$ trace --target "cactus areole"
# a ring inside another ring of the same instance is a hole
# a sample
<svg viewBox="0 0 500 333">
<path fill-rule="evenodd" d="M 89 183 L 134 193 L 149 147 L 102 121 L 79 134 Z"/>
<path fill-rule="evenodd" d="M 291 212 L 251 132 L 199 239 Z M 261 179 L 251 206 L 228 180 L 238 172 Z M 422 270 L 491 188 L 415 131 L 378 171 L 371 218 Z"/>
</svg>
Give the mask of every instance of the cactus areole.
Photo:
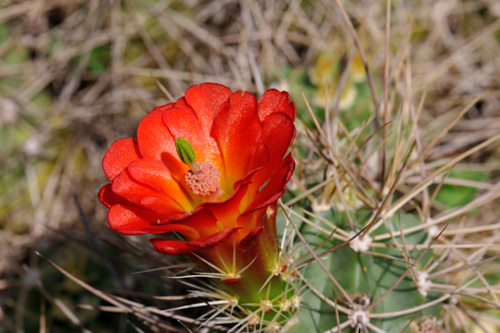
<svg viewBox="0 0 500 333">
<path fill-rule="evenodd" d="M 163 237 L 150 239 L 155 251 L 167 255 L 187 254 L 205 271 L 220 274 L 220 282 L 244 302 L 259 302 L 259 290 L 268 279 L 274 266 L 278 251 L 276 227 L 276 203 L 283 193 L 296 165 L 288 150 L 296 133 L 293 122 L 297 111 L 287 92 L 267 90 L 259 100 L 251 93 L 239 91 L 234 93 L 227 87 L 212 83 L 203 83 L 189 88 L 177 102 L 155 108 L 142 119 L 137 130 L 137 139 L 124 138 L 114 142 L 104 156 L 102 164 L 104 172 L 111 183 L 104 185 L 98 193 L 99 201 L 109 209 L 107 220 L 112 229 L 124 235 L 163 234 L 174 231 L 184 236 L 185 240 Z M 270 293 L 279 294 L 281 289 Z"/>
</svg>

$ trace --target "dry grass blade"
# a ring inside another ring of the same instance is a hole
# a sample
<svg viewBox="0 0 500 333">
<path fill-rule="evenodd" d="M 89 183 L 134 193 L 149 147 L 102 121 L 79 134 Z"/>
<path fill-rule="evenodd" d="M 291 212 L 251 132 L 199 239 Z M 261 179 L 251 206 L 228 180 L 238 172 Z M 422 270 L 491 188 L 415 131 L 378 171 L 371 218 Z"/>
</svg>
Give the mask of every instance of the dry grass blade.
<svg viewBox="0 0 500 333">
<path fill-rule="evenodd" d="M 121 251 L 125 252 L 143 260 L 150 262 L 159 266 L 165 266 L 165 263 L 152 259 L 151 258 L 146 256 L 140 255 L 129 250 L 112 243 L 112 242 L 109 241 L 104 239 L 100 239 L 100 240 L 109 245 Z"/>
<path fill-rule="evenodd" d="M 158 79 L 151 73 L 150 75 L 154 80 L 157 85 L 162 91 L 169 100 L 172 103 L 176 101 L 170 93 Z"/>
<path fill-rule="evenodd" d="M 371 95 L 375 111 L 377 114 L 379 104 L 377 100 L 373 80 L 369 68 L 366 55 L 360 43 L 358 34 L 354 28 L 351 21 L 342 4 L 339 0 L 334 0 L 339 9 L 343 18 L 349 29 L 354 39 L 355 44 L 358 51 L 361 57 L 366 73 L 368 80 L 369 86 L 371 91 Z M 329 6 L 329 4 L 325 3 L 325 0 L 321 0 L 324 5 L 328 10 L 332 10 Z M 375 122 L 378 128 L 378 117 L 375 117 Z"/>
<path fill-rule="evenodd" d="M 389 49 L 390 39 L 390 32 L 391 6 L 391 2 L 392 1 L 388 0 L 386 4 L 386 24 L 385 28 L 386 32 L 385 35 L 384 58 L 385 58 L 384 65 L 383 92 L 383 123 L 390 123 L 390 116 L 388 100 L 389 72 L 389 63 L 390 53 Z M 385 139 L 387 138 L 386 128 L 384 126 L 383 135 L 383 141 L 384 139 L 383 147 L 381 151 L 379 163 L 380 167 L 380 174 L 379 178 L 380 184 L 380 192 L 382 193 L 385 185 L 386 159 L 386 143 Z"/>
<path fill-rule="evenodd" d="M 88 234 L 91 239 L 93 244 L 96 251 L 102 258 L 108 270 L 110 271 L 114 278 L 121 286 L 124 290 L 129 291 L 128 288 L 118 274 L 101 247 L 95 235 L 92 231 L 89 223 L 81 205 L 76 194 L 74 194 L 73 197 L 76 207 L 77 205 L 78 212 Z"/>
<path fill-rule="evenodd" d="M 114 298 L 103 292 L 97 289 L 96 289 L 72 275 L 53 262 L 43 256 L 38 252 L 35 253 L 64 275 L 71 280 L 90 292 L 108 302 L 114 305 L 125 313 L 131 313 L 139 318 L 155 325 L 162 329 L 172 330 L 172 326 L 146 313 L 137 310 L 130 306 L 118 301 Z"/>
<path fill-rule="evenodd" d="M 352 48 L 346 65 L 342 74 L 337 90 L 337 98 L 335 102 L 331 124 L 331 126 L 329 126 L 330 123 L 327 118 L 329 114 L 328 109 L 329 105 L 327 100 L 324 102 L 327 103 L 325 109 L 325 116 L 328 133 L 332 132 L 329 137 L 329 143 L 332 144 L 331 138 L 337 138 L 337 122 L 339 121 L 338 116 L 340 105 L 341 100 L 344 93 L 350 68 L 355 54 L 355 50 L 356 49 Z M 325 89 L 328 90 L 328 86 L 329 85 L 325 84 Z M 327 92 L 326 90 L 326 96 L 329 96 Z M 354 143 L 353 141 L 350 142 Z"/>
<path fill-rule="evenodd" d="M 434 138 L 423 150 L 420 154 L 419 160 L 424 160 L 427 156 L 427 155 L 431 148 L 433 148 L 450 130 L 473 106 L 490 92 L 493 87 L 491 87 L 488 89 L 479 96 L 474 99 L 464 107 L 454 119 L 437 135 Z"/>
<path fill-rule="evenodd" d="M 374 215 L 370 219 L 368 223 L 367 221 L 367 226 L 363 230 L 363 236 L 369 231 L 371 226 L 374 225 L 382 213 L 385 207 L 391 199 L 392 195 L 405 171 L 409 161 L 409 158 L 414 148 L 416 143 L 414 142 L 410 149 L 407 157 L 401 168 L 399 173 L 384 200 Z"/>
<path fill-rule="evenodd" d="M 459 155 L 448 162 L 426 178 L 422 181 L 409 192 L 392 204 L 390 208 L 385 215 L 390 216 L 410 200 L 426 188 L 432 183 L 434 178 L 445 172 L 448 168 L 470 155 L 479 150 L 495 142 L 496 141 L 500 140 L 500 134 L 494 137 Z"/>
<path fill-rule="evenodd" d="M 39 278 L 36 278 L 35 282 L 41 290 L 43 294 L 46 298 L 57 306 L 62 312 L 72 323 L 80 328 L 81 332 L 86 333 L 92 333 L 83 326 L 80 320 L 76 316 L 61 300 L 57 298 L 48 291 L 44 286 Z M 30 273 L 30 270 L 28 266 L 23 266 L 24 270 L 28 273 Z M 40 330 L 45 329 L 45 325 L 41 325 Z M 45 315 L 43 318 L 45 319 Z"/>
<path fill-rule="evenodd" d="M 127 323 L 133 327 L 138 333 L 146 333 L 138 327 L 129 320 L 127 320 Z"/>
<path fill-rule="evenodd" d="M 324 132 L 323 131 L 321 126 L 319 123 L 317 118 L 315 114 L 312 110 L 307 98 L 306 97 L 303 90 L 299 82 L 299 86 L 302 96 L 302 97 L 306 105 L 306 107 L 311 117 L 312 118 L 317 130 L 324 141 L 324 142 L 329 143 L 328 139 Z"/>
<path fill-rule="evenodd" d="M 427 74 L 421 82 L 417 82 L 415 86 L 415 91 L 418 92 L 425 89 L 434 81 L 438 79 L 442 75 L 452 66 L 456 63 L 459 58 L 471 52 L 476 48 L 477 48 L 483 43 L 488 40 L 489 36 L 500 28 L 500 20 L 497 19 L 496 21 L 492 23 L 488 26 L 479 31 L 469 38 L 470 40 L 450 55 L 443 61 L 431 72 Z"/>
<path fill-rule="evenodd" d="M 46 321 L 46 309 L 45 302 L 46 301 L 42 300 L 40 308 L 40 325 L 39 323 L 40 328 L 39 333 L 45 333 L 47 332 Z"/>
</svg>

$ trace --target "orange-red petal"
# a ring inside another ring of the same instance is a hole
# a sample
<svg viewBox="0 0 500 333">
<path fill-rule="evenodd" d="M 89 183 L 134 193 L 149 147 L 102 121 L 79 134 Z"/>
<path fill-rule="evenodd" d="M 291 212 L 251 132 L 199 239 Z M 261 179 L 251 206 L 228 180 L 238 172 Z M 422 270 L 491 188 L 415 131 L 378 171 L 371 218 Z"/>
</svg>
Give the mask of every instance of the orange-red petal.
<svg viewBox="0 0 500 333">
<path fill-rule="evenodd" d="M 259 143 L 266 145 L 269 150 L 269 162 L 262 170 L 258 171 L 252 179 L 253 183 L 251 187 L 250 192 L 253 196 L 259 189 L 278 169 L 283 159 L 295 136 L 296 130 L 290 117 L 282 112 L 277 112 L 269 115 L 263 122 L 263 127 Z"/>
<path fill-rule="evenodd" d="M 122 172 L 114 179 L 111 188 L 114 193 L 135 204 L 151 209 L 160 214 L 167 215 L 184 213 L 183 209 L 165 193 L 152 187 L 148 184 L 142 183 L 135 180 L 131 175 L 128 169 L 127 169 Z M 151 199 L 144 199 L 147 198 L 157 198 L 157 200 Z"/>
<path fill-rule="evenodd" d="M 228 230 L 220 231 L 208 236 L 201 237 L 193 241 L 183 241 L 170 239 L 154 238 L 150 240 L 154 247 L 157 252 L 168 255 L 173 255 L 186 253 L 198 250 L 210 249 L 215 247 L 221 244 L 231 237 L 239 228 L 233 228 Z"/>
<path fill-rule="evenodd" d="M 224 162 L 227 181 L 227 186 L 223 189 L 227 192 L 232 190 L 231 185 L 235 183 L 245 175 L 248 171 L 248 167 L 254 150 L 261 131 L 261 124 L 257 112 L 257 99 L 252 93 L 237 91 L 229 97 L 229 103 L 225 103 L 220 107 L 214 120 L 211 135 L 216 140 Z"/>
<path fill-rule="evenodd" d="M 195 113 L 199 122 L 205 137 L 209 138 L 210 131 L 214 117 L 216 111 L 220 105 L 227 101 L 229 97 L 232 93 L 230 89 L 222 85 L 214 83 L 203 83 L 199 85 L 194 85 L 187 89 L 185 96 L 187 103 L 191 106 Z"/>
<path fill-rule="evenodd" d="M 206 161 L 216 165 L 220 164 L 220 154 L 214 139 L 209 137 L 204 137 L 196 118 L 192 113 L 183 109 L 173 108 L 166 111 L 163 116 L 163 122 L 166 126 L 174 138 L 182 137 L 183 138 L 190 142 L 196 154 L 196 161 L 201 162 Z"/>
<path fill-rule="evenodd" d="M 109 208 L 114 205 L 121 204 L 128 204 L 129 202 L 123 198 L 115 194 L 111 189 L 111 183 L 108 183 L 101 188 L 98 194 L 98 199 L 102 204 L 108 208 Z"/>
<path fill-rule="evenodd" d="M 178 224 L 188 226 L 192 228 L 197 230 L 201 237 L 210 235 L 219 231 L 220 231 L 217 218 L 211 210 L 204 207 L 199 207 L 192 211 L 176 217 L 176 218 L 169 221 L 162 222 L 158 225 L 169 224 Z M 188 238 L 188 240 L 193 240 L 196 238 Z M 149 224 L 155 225 L 154 221 Z"/>
<path fill-rule="evenodd" d="M 134 205 L 124 205 L 118 204 L 112 206 L 109 210 L 107 218 L 109 226 L 115 231 L 121 234 L 128 235 L 138 235 L 151 233 L 156 234 L 165 233 L 171 231 L 177 231 L 187 236 L 195 238 L 199 236 L 197 230 L 191 227 L 182 225 L 171 225 L 167 224 L 159 225 L 151 225 L 150 222 L 159 220 L 172 219 L 173 217 L 171 216 L 159 214 L 151 210 L 142 208 Z"/>
<path fill-rule="evenodd" d="M 106 153 L 102 161 L 102 166 L 107 178 L 111 181 L 123 171 L 129 164 L 131 162 L 142 157 L 138 144 L 137 140 L 132 138 L 123 138 L 113 143 Z"/>
<path fill-rule="evenodd" d="M 264 230 L 264 226 L 260 226 L 258 227 L 253 229 L 238 243 L 237 248 L 239 251 L 243 252 L 247 252 L 251 250 L 258 242 L 260 238 L 260 236 Z"/>
<path fill-rule="evenodd" d="M 281 92 L 275 89 L 270 89 L 265 92 L 259 99 L 258 113 L 261 120 L 262 121 L 268 116 L 273 113 L 277 112 L 286 113 L 294 122 L 296 115 L 296 107 L 294 102 L 291 102 L 289 94 L 285 91 Z"/>
<path fill-rule="evenodd" d="M 252 158 L 250 164 L 249 172 L 247 174 L 234 184 L 234 188 L 237 188 L 241 183 L 250 181 L 254 174 L 262 169 L 268 164 L 270 159 L 269 150 L 265 144 L 261 144 L 257 146 L 252 154 Z"/>
<path fill-rule="evenodd" d="M 144 158 L 160 160 L 166 165 L 168 165 L 169 171 L 178 178 L 182 177 L 189 168 L 185 164 L 181 162 L 177 155 L 175 147 L 175 141 L 168 129 L 163 122 L 163 114 L 168 110 L 172 108 L 174 103 L 156 108 L 146 115 L 140 123 L 137 130 L 138 141 L 140 150 Z"/>
<path fill-rule="evenodd" d="M 185 97 L 181 97 L 174 105 L 174 108 L 181 109 L 182 109 L 193 115 L 197 119 L 196 114 L 189 104 L 188 104 L 186 99 Z"/>
<path fill-rule="evenodd" d="M 209 236 L 200 237 L 194 241 L 190 241 L 186 242 L 186 245 L 197 249 L 208 249 L 213 248 L 219 245 L 224 242 L 236 232 L 239 228 L 232 228 L 226 230 L 215 233 Z"/>
<path fill-rule="evenodd" d="M 239 211 L 244 211 L 253 199 L 260 187 L 256 184 L 253 184 L 251 180 L 254 175 L 265 167 L 269 162 L 270 157 L 269 154 L 269 150 L 265 144 L 260 144 L 255 150 L 252 155 L 252 159 L 250 165 L 250 171 L 243 177 L 237 182 L 234 185 L 235 188 L 239 187 L 241 183 L 251 183 L 248 189 L 245 197 L 241 200 L 240 204 Z"/>
<path fill-rule="evenodd" d="M 222 229 L 226 229 L 234 227 L 239 214 L 239 209 L 240 203 L 247 191 L 250 182 L 242 182 L 236 190 L 232 194 L 228 199 L 223 202 L 215 202 L 205 203 L 199 206 L 199 209 L 205 209 L 209 210 L 213 213 L 217 220 L 217 225 Z"/>
<path fill-rule="evenodd" d="M 190 247 L 186 245 L 186 241 L 158 238 L 154 238 L 150 240 L 156 252 L 166 255 L 176 255 L 188 253 L 197 250 L 194 248 Z"/>
<path fill-rule="evenodd" d="M 273 175 L 266 186 L 261 190 L 250 204 L 246 209 L 241 215 L 243 216 L 270 205 L 276 202 L 281 196 L 285 192 L 287 183 L 294 171 L 295 163 L 290 152 L 285 158 L 282 162 L 280 166 L 278 171 Z"/>
<path fill-rule="evenodd" d="M 161 161 L 148 159 L 141 159 L 132 162 L 127 168 L 131 177 L 138 182 L 148 185 L 162 192 L 166 195 L 181 208 L 186 211 L 193 209 L 186 194 L 183 191 L 176 180 L 172 178 L 168 169 Z"/>
</svg>

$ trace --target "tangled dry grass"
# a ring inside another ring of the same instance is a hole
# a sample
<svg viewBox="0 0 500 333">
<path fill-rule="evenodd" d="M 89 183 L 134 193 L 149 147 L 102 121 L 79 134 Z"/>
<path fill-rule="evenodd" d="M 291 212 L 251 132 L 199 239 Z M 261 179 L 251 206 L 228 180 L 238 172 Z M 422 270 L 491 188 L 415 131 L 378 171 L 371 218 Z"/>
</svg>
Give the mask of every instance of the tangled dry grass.
<svg viewBox="0 0 500 333">
<path fill-rule="evenodd" d="M 319 67 L 319 54 L 328 55 L 327 71 L 346 67 L 356 50 L 353 31 L 357 31 L 358 43 L 364 51 L 360 60 L 369 66 L 367 94 L 358 91 L 358 102 L 344 118 L 353 128 L 361 123 L 365 110 L 394 109 L 404 95 L 415 109 L 422 103 L 419 125 L 423 147 L 433 147 L 424 153 L 429 169 L 497 135 L 500 131 L 500 3 L 494 0 L 449 0 L 393 1 L 389 17 L 384 3 L 378 1 L 296 0 L 283 1 L 231 0 L 210 1 L 66 0 L 5 0 L 0 6 L 0 251 L 0 318 L 7 332 L 31 331 L 49 320 L 57 331 L 94 320 L 98 323 L 109 317 L 76 315 L 63 304 L 77 302 L 92 304 L 71 285 L 58 288 L 46 265 L 35 255 L 34 250 L 53 254 L 52 259 L 89 283 L 113 275 L 114 279 L 101 285 L 104 289 L 140 290 L 144 283 L 124 274 L 104 251 L 112 248 L 95 237 L 117 242 L 125 242 L 108 232 L 105 221 L 106 210 L 97 203 L 96 192 L 106 180 L 100 166 L 105 150 L 118 138 L 133 135 L 139 121 L 151 108 L 179 98 L 189 85 L 206 81 L 222 83 L 235 90 L 246 90 L 259 94 L 271 86 L 289 90 L 306 123 L 310 121 L 298 82 L 302 84 L 307 99 L 311 101 L 323 85 L 311 83 L 310 70 Z M 473 172 L 473 179 L 465 179 L 459 172 L 446 183 L 450 186 L 466 185 L 480 193 L 498 186 L 500 174 L 500 146 L 497 140 L 456 165 L 456 171 Z M 467 225 L 488 225 L 484 232 L 470 235 L 470 242 L 477 243 L 496 232 L 500 208 L 497 200 L 492 201 L 467 219 Z M 163 262 L 163 258 L 149 255 L 138 239 L 129 242 L 145 259 Z M 54 313 L 32 293 L 37 288 L 56 304 Z M 400 185 L 400 190 L 419 182 L 421 175 L 415 174 Z M 313 175 L 318 173 L 306 160 L 297 168 Z M 454 205 L 444 199 L 432 206 L 438 211 Z M 489 92 L 469 108 L 463 107 L 490 88 Z M 121 318 L 119 332 L 131 329 Z M 381 112 L 378 118 L 384 123 L 392 116 Z M 331 79 L 342 81 L 341 71 Z M 162 328 L 180 331 L 169 324 Z M 135 270 L 144 258 L 133 263 Z M 38 303 L 26 306 L 33 297 Z M 391 107 L 376 107 L 387 102 Z M 369 88 L 376 92 L 369 98 Z M 405 80 L 383 80 L 396 77 Z"/>
</svg>

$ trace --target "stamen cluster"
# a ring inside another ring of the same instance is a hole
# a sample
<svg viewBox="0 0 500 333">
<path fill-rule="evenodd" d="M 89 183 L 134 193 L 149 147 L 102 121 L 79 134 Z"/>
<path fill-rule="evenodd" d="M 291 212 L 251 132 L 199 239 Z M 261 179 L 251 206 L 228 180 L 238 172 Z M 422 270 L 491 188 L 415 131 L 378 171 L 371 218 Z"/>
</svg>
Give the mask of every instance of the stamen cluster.
<svg viewBox="0 0 500 333">
<path fill-rule="evenodd" d="M 197 173 L 195 173 L 191 170 L 186 173 L 185 179 L 187 184 L 194 194 L 204 197 L 209 195 L 217 191 L 220 186 L 220 177 L 221 175 L 216 166 L 210 163 L 206 162 L 199 162 L 198 165 Z"/>
</svg>

